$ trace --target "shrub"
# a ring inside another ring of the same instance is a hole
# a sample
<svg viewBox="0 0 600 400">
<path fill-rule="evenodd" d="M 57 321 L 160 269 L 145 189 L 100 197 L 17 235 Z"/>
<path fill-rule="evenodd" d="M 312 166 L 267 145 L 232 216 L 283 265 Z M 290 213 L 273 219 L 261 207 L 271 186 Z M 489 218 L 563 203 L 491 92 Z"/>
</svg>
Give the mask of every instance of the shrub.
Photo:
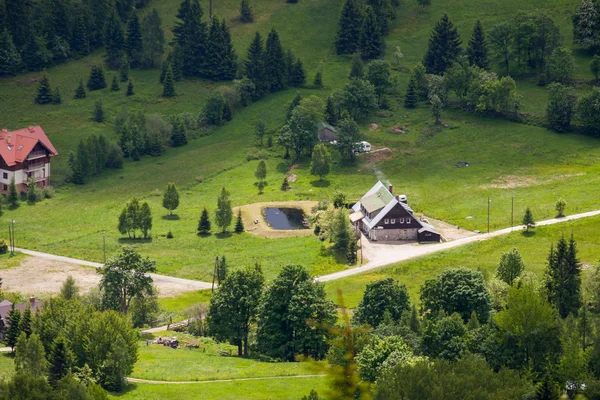
<svg viewBox="0 0 600 400">
<path fill-rule="evenodd" d="M 8 251 L 8 246 L 7 242 L 3 239 L 0 239 L 0 254 L 6 254 Z"/>
<path fill-rule="evenodd" d="M 173 235 L 171 231 L 169 231 L 166 236 L 168 240 L 169 239 L 172 239 L 173 237 Z"/>
<path fill-rule="evenodd" d="M 54 187 L 50 186 L 47 186 L 43 188 L 42 191 L 43 198 L 48 199 L 53 198 L 55 195 L 55 191 Z"/>
</svg>

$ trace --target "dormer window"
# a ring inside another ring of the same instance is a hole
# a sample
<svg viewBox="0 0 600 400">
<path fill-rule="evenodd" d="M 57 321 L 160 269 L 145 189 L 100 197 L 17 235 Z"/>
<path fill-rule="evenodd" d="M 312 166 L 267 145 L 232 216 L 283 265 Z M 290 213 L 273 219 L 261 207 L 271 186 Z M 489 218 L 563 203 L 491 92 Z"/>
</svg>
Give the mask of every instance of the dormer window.
<svg viewBox="0 0 600 400">
<path fill-rule="evenodd" d="M 389 224 L 389 219 L 385 219 L 384 222 L 384 224 L 387 224 L 385 225 Z"/>
</svg>

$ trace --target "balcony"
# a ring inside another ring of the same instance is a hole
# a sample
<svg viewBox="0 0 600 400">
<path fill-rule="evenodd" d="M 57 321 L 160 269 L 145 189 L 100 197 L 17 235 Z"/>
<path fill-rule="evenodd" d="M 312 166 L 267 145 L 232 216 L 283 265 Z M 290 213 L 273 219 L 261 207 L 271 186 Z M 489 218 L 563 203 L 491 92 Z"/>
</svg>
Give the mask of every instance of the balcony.
<svg viewBox="0 0 600 400">
<path fill-rule="evenodd" d="M 32 152 L 28 155 L 27 160 L 31 160 L 41 158 L 46 157 L 46 151 L 42 150 L 40 151 L 36 151 Z"/>
<path fill-rule="evenodd" d="M 26 167 L 24 169 L 25 172 L 31 172 L 43 169 L 46 165 L 46 163 L 37 163 L 35 164 L 30 164 Z"/>
<path fill-rule="evenodd" d="M 47 177 L 38 176 L 34 176 L 32 177 L 28 177 L 26 182 L 23 183 L 26 185 L 28 185 L 30 179 L 33 179 L 35 183 L 37 183 L 45 180 L 46 178 Z"/>
</svg>

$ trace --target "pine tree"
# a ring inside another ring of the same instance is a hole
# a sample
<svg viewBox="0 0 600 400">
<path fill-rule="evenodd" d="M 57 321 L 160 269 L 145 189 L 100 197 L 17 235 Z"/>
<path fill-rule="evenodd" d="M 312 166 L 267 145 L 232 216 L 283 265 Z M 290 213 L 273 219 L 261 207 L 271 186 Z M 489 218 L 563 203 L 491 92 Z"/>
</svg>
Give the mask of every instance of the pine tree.
<svg viewBox="0 0 600 400">
<path fill-rule="evenodd" d="M 241 209 L 242 208 L 238 209 L 238 213 L 236 222 L 235 229 L 234 228 L 235 233 L 243 233 L 245 229 L 244 226 L 242 218 Z"/>
<path fill-rule="evenodd" d="M 351 78 L 362 78 L 364 75 L 364 64 L 360 55 L 360 53 L 356 53 L 352 56 L 351 65 L 351 70 L 349 76 Z"/>
<path fill-rule="evenodd" d="M 141 28 L 139 20 L 136 13 L 132 13 L 128 23 L 127 30 L 127 37 L 124 46 L 127 56 L 131 63 L 135 67 L 140 66 L 143 53 L 143 46 Z"/>
<path fill-rule="evenodd" d="M 327 99 L 325 111 L 325 121 L 329 124 L 333 126 L 335 126 L 337 122 L 337 111 L 332 96 L 329 96 Z"/>
<path fill-rule="evenodd" d="M 318 70 L 313 81 L 313 86 L 317 88 L 322 88 L 323 86 L 322 76 L 322 72 Z"/>
<path fill-rule="evenodd" d="M 104 122 L 104 112 L 102 104 L 103 103 L 99 100 L 95 102 L 93 113 L 93 120 L 96 122 L 100 123 Z"/>
<path fill-rule="evenodd" d="M 19 0 L 5 0 L 6 17 L 6 21 L 8 28 L 12 35 L 14 43 L 19 50 L 22 50 L 33 35 L 32 18 L 32 3 L 27 1 Z"/>
<path fill-rule="evenodd" d="M 223 187 L 218 199 L 217 204 L 217 209 L 215 212 L 215 221 L 217 225 L 222 229 L 222 233 L 225 233 L 228 227 L 231 225 L 232 215 L 233 214 L 231 206 L 231 202 L 229 198 L 229 192 Z"/>
<path fill-rule="evenodd" d="M 12 75 L 16 74 L 20 67 L 21 63 L 21 56 L 13 42 L 12 36 L 5 27 L 0 33 L 0 76 L 5 75 Z"/>
<path fill-rule="evenodd" d="M 176 95 L 172 73 L 171 67 L 169 65 L 165 74 L 165 76 L 163 90 L 163 97 L 172 97 Z"/>
<path fill-rule="evenodd" d="M 62 102 L 61 94 L 60 93 L 59 88 L 56 88 L 53 94 L 53 96 L 52 100 L 53 104 L 61 104 Z"/>
<path fill-rule="evenodd" d="M 83 80 L 80 80 L 80 83 L 77 89 L 76 90 L 74 97 L 74 99 L 83 99 L 87 97 L 87 95 L 85 91 L 85 86 L 84 88 Z"/>
<path fill-rule="evenodd" d="M 352 265 L 356 263 L 357 261 L 357 252 L 358 248 L 356 240 L 350 240 L 348 247 L 346 256 L 348 264 Z"/>
<path fill-rule="evenodd" d="M 526 227 L 526 231 L 529 231 L 530 227 L 534 227 L 535 225 L 535 221 L 532 213 L 529 207 L 527 207 L 522 221 L 523 225 Z"/>
<path fill-rule="evenodd" d="M 75 361 L 74 356 L 68 345 L 67 341 L 61 336 L 59 336 L 53 341 L 50 356 L 50 364 L 48 380 L 51 385 L 55 385 L 61 379 L 70 373 Z"/>
<path fill-rule="evenodd" d="M 335 43 L 337 54 L 355 54 L 359 48 L 359 43 L 364 17 L 362 3 L 360 0 L 346 0 L 342 12 L 339 22 L 339 26 Z"/>
<path fill-rule="evenodd" d="M 223 44 L 222 42 L 223 51 L 223 55 L 220 67 L 219 79 L 224 80 L 233 80 L 236 76 L 238 64 L 234 46 L 233 45 L 231 36 L 230 31 L 226 23 L 225 19 L 223 19 L 221 24 L 222 36 Z"/>
<path fill-rule="evenodd" d="M 52 60 L 52 53 L 47 48 L 47 43 L 45 37 L 39 36 L 31 35 L 23 50 L 21 51 L 22 61 L 29 71 L 38 71 L 50 65 Z"/>
<path fill-rule="evenodd" d="M 110 89 L 112 91 L 119 91 L 120 89 L 118 82 L 117 76 L 115 75 L 114 74 Z"/>
<path fill-rule="evenodd" d="M 223 34 L 219 20 L 214 16 L 208 29 L 208 33 L 206 47 L 206 52 L 207 56 L 206 61 L 206 66 L 205 66 L 207 77 L 214 80 L 218 80 L 220 75 L 221 63 L 224 56 L 224 39 L 222 35 Z"/>
<path fill-rule="evenodd" d="M 53 94 L 48 76 L 45 73 L 38 85 L 37 91 L 37 95 L 35 99 L 35 103 L 40 104 L 48 104 L 52 103 Z"/>
<path fill-rule="evenodd" d="M 303 65 L 301 60 L 297 60 L 294 66 L 292 75 L 290 78 L 290 85 L 294 87 L 299 87 L 305 84 L 306 82 L 306 76 L 304 70 Z"/>
<path fill-rule="evenodd" d="M 186 136 L 185 127 L 181 118 L 176 118 L 173 123 L 173 127 L 171 137 L 171 143 L 173 147 L 179 147 L 187 144 L 187 140 Z"/>
<path fill-rule="evenodd" d="M 416 107 L 418 102 L 417 87 L 416 81 L 414 77 L 410 79 L 409 83 L 405 97 L 405 107 L 408 108 L 414 108 Z"/>
<path fill-rule="evenodd" d="M 32 320 L 32 316 L 30 308 L 28 304 L 25 309 L 21 315 L 19 322 L 19 329 L 20 333 L 24 333 L 28 339 L 31 336 L 32 332 L 32 325 L 31 327 Z"/>
<path fill-rule="evenodd" d="M 255 94 L 256 98 L 262 97 L 268 89 L 268 82 L 266 82 L 264 64 L 265 55 L 264 51 L 262 38 L 257 31 L 248 49 L 247 57 L 244 63 L 245 76 L 255 84 Z"/>
<path fill-rule="evenodd" d="M 209 214 L 205 206 L 202 212 L 200 220 L 199 219 L 198 232 L 200 234 L 207 234 L 209 233 L 211 229 L 211 225 L 209 217 Z"/>
<path fill-rule="evenodd" d="M 205 76 L 206 72 L 206 48 L 207 38 L 206 25 L 202 21 L 203 12 L 198 0 L 183 0 L 179 7 L 177 16 L 178 21 L 173 29 L 173 33 L 175 37 L 175 43 L 182 49 L 182 70 L 185 76 Z"/>
<path fill-rule="evenodd" d="M 12 348 L 14 352 L 14 349 L 21 332 L 20 329 L 20 324 L 21 314 L 19 310 L 14 308 L 14 303 L 7 317 L 8 323 L 8 328 L 6 334 L 6 340 L 7 346 Z"/>
<path fill-rule="evenodd" d="M 71 43 L 71 47 L 72 51 L 76 53 L 80 57 L 88 55 L 90 51 L 90 45 L 88 35 L 88 28 L 86 22 L 85 17 L 83 12 L 79 12 L 75 23 Z"/>
<path fill-rule="evenodd" d="M 488 52 L 487 43 L 482 25 L 479 19 L 476 23 L 472 33 L 472 35 L 467 48 L 467 54 L 470 65 L 478 67 L 484 69 L 488 69 L 489 66 L 488 61 Z"/>
<path fill-rule="evenodd" d="M 91 91 L 106 88 L 106 83 L 102 66 L 93 66 L 87 84 L 87 88 Z"/>
<path fill-rule="evenodd" d="M 14 173 L 9 184 L 9 188 L 8 201 L 11 207 L 16 208 L 19 204 L 19 193 L 15 182 Z"/>
<path fill-rule="evenodd" d="M 120 81 L 122 82 L 126 82 L 129 80 L 130 64 L 129 59 L 126 55 L 121 59 L 120 63 L 120 67 L 119 71 Z"/>
<path fill-rule="evenodd" d="M 362 28 L 359 41 L 359 49 L 362 57 L 366 59 L 375 59 L 381 55 L 383 47 L 383 39 L 381 35 L 381 30 L 377 20 L 375 13 L 371 7 L 367 7 L 367 11 Z"/>
<path fill-rule="evenodd" d="M 576 315 L 580 307 L 581 303 L 580 293 L 581 289 L 581 272 L 579 268 L 579 261 L 577 258 L 577 251 L 576 244 L 572 236 L 568 244 L 563 236 L 557 244 L 556 250 L 551 246 L 548 258 L 548 267 L 546 271 L 546 288 L 548 295 L 548 299 L 556 308 L 563 319 L 570 314 Z"/>
<path fill-rule="evenodd" d="M 457 30 L 449 19 L 447 14 L 444 14 L 440 21 L 436 25 L 429 40 L 429 47 L 423 62 L 426 68 L 427 73 L 431 74 L 442 75 L 452 64 L 462 52 L 460 37 Z"/>
<path fill-rule="evenodd" d="M 104 26 L 104 36 L 103 41 L 106 53 L 105 60 L 106 64 L 111 68 L 116 68 L 122 56 L 125 42 L 120 19 L 115 9 L 114 8 Z"/>
<path fill-rule="evenodd" d="M 269 89 L 272 93 L 278 91 L 284 88 L 286 83 L 285 68 L 285 58 L 283 49 L 280 42 L 279 36 L 275 29 L 272 29 L 267 38 L 265 49 L 265 76 L 268 81 Z"/>
<path fill-rule="evenodd" d="M 246 23 L 253 22 L 253 15 L 252 10 L 249 3 L 249 0 L 241 0 L 240 7 L 240 18 L 239 16 L 240 21 Z"/>
<path fill-rule="evenodd" d="M 131 79 L 130 78 L 127 88 L 126 96 L 131 96 L 135 94 L 134 89 L 134 85 Z"/>
</svg>

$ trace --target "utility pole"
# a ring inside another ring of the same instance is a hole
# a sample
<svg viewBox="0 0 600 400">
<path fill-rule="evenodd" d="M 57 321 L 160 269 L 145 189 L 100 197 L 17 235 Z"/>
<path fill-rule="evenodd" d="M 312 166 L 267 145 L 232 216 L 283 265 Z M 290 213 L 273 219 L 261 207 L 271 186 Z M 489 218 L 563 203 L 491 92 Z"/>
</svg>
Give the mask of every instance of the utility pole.
<svg viewBox="0 0 600 400">
<path fill-rule="evenodd" d="M 212 284 L 211 293 L 214 293 L 214 289 L 215 277 L 217 269 L 217 267 L 219 262 L 219 258 L 220 257 L 216 256 L 214 269 L 213 271 L 213 275 Z"/>
<path fill-rule="evenodd" d="M 11 257 L 13 255 L 12 246 L 12 235 L 11 224 L 8 225 L 9 235 L 9 249 L 11 253 Z"/>
<path fill-rule="evenodd" d="M 513 230 L 514 224 L 514 195 L 511 200 L 511 231 Z"/>
<path fill-rule="evenodd" d="M 103 246 L 104 260 L 104 264 L 106 264 L 106 245 L 105 236 L 103 236 Z"/>
<path fill-rule="evenodd" d="M 14 257 L 15 253 L 15 236 L 14 219 L 12 219 L 12 254 Z"/>
<path fill-rule="evenodd" d="M 209 5 L 209 19 L 212 23 L 213 9 L 213 0 L 210 0 Z"/>
<path fill-rule="evenodd" d="M 488 199 L 488 225 L 487 232 L 489 236 L 490 230 L 490 206 L 491 200 L 489 196 Z"/>
</svg>

